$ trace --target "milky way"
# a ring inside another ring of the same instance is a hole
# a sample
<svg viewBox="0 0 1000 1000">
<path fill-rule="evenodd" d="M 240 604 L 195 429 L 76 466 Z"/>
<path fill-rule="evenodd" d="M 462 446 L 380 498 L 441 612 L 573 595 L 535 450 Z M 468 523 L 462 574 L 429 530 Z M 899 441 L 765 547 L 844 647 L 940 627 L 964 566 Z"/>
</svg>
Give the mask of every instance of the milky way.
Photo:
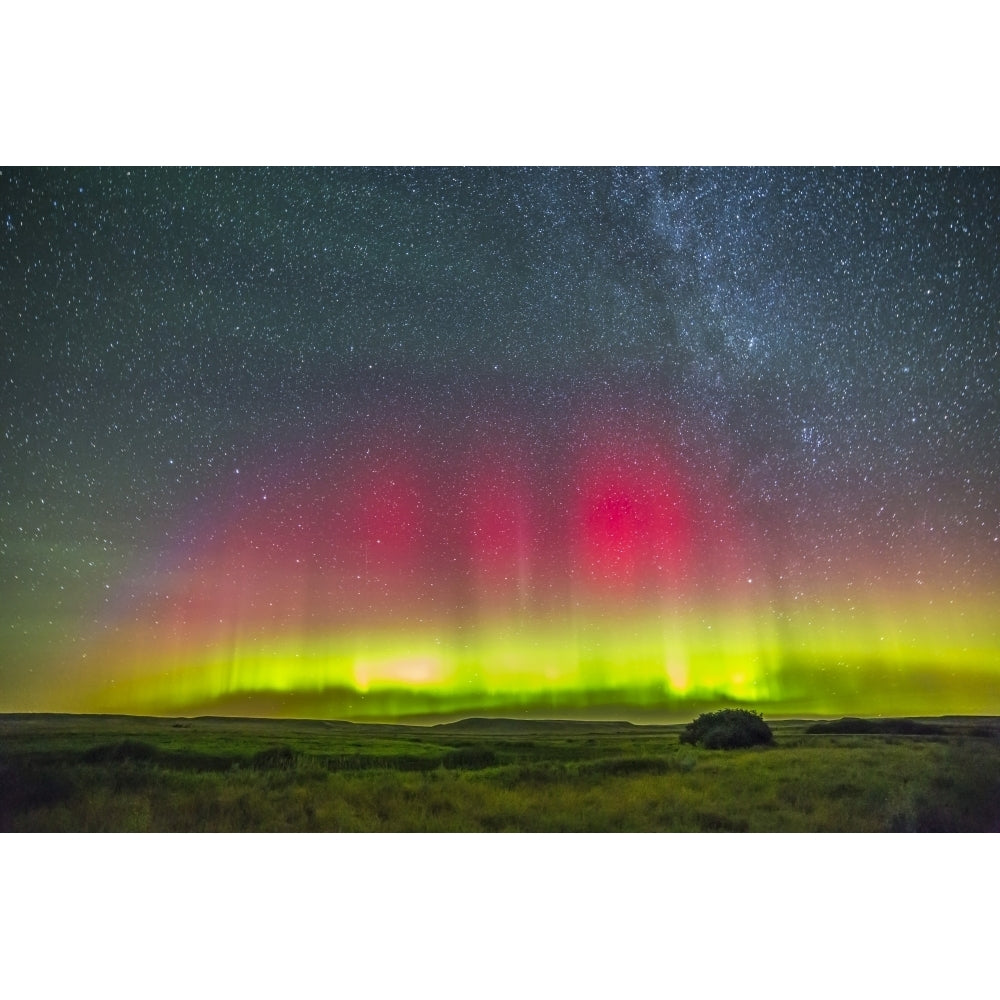
<svg viewBox="0 0 1000 1000">
<path fill-rule="evenodd" d="M 1000 171 L 976 169 L 536 169 L 2 170 L 0 180 L 0 321 L 3 333 L 0 710 L 269 714 L 380 719 L 490 713 L 664 718 L 709 705 L 746 703 L 769 713 L 1000 713 L 1000 417 Z"/>
</svg>

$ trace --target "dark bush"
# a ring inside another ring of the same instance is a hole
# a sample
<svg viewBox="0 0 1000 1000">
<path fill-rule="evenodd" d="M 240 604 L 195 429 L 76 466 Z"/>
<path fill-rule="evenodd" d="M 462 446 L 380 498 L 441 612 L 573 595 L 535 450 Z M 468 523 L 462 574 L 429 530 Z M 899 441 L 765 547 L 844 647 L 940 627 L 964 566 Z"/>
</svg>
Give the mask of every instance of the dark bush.
<svg viewBox="0 0 1000 1000">
<path fill-rule="evenodd" d="M 207 771 L 225 771 L 242 758 L 205 754 L 197 752 L 173 751 L 163 750 L 146 742 L 128 739 L 111 744 L 104 744 L 89 748 L 78 755 L 77 759 L 88 764 L 119 765 L 154 765 L 168 769 L 202 772 Z"/>
<path fill-rule="evenodd" d="M 284 745 L 280 745 L 259 751 L 252 756 L 250 763 L 251 767 L 269 770 L 289 770 L 295 767 L 296 761 L 296 755 L 290 747 Z"/>
<path fill-rule="evenodd" d="M 139 762 L 150 762 L 156 760 L 160 755 L 158 748 L 146 742 L 128 739 L 112 744 L 105 744 L 90 748 L 82 754 L 82 759 L 88 763 L 121 763 L 126 761 Z"/>
<path fill-rule="evenodd" d="M 652 757 L 622 757 L 601 759 L 579 764 L 579 771 L 580 775 L 595 776 L 621 776 L 643 774 L 664 774 L 670 770 L 669 764 L 662 758 Z"/>
<path fill-rule="evenodd" d="M 707 811 L 698 811 L 695 816 L 702 832 L 748 832 L 748 824 L 746 820 L 741 818 L 732 819 L 718 813 Z"/>
<path fill-rule="evenodd" d="M 733 749 L 774 743 L 772 731 L 759 713 L 741 709 L 727 709 L 701 715 L 687 726 L 680 737 L 680 742 L 698 745 L 708 749 Z"/>
<path fill-rule="evenodd" d="M 472 745 L 458 748 L 445 753 L 441 758 L 441 762 L 446 769 L 478 770 L 494 766 L 499 762 L 496 753 L 487 747 Z"/>
<path fill-rule="evenodd" d="M 566 779 L 566 772 L 562 764 L 545 761 L 519 765 L 513 768 L 505 769 L 499 781 L 504 787 L 513 788 L 523 785 L 547 785 Z"/>
<path fill-rule="evenodd" d="M 973 737 L 993 737 L 997 732 L 988 726 L 980 725 L 973 726 L 966 730 L 964 734 Z"/>
<path fill-rule="evenodd" d="M 76 790 L 71 778 L 56 767 L 38 766 L 30 762 L 7 766 L 0 761 L 0 831 L 9 831 L 13 819 L 19 812 L 34 808 L 50 808 L 70 798 Z"/>
<path fill-rule="evenodd" d="M 439 765 L 439 758 L 409 754 L 400 754 L 392 756 L 387 756 L 379 759 L 382 767 L 394 770 L 412 772 L 429 772 L 437 769 Z"/>
<path fill-rule="evenodd" d="M 441 765 L 437 757 L 408 754 L 351 754 L 333 757 L 321 758 L 322 763 L 329 771 L 344 772 L 383 771 L 429 772 L 435 770 Z"/>
</svg>

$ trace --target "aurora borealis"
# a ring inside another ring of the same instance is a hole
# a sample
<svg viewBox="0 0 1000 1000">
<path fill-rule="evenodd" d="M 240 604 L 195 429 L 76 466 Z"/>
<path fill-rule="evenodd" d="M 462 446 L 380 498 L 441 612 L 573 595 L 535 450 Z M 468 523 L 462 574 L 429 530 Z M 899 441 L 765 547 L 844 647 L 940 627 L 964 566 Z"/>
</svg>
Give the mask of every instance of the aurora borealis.
<svg viewBox="0 0 1000 1000">
<path fill-rule="evenodd" d="M 701 707 L 743 703 L 769 714 L 1000 714 L 1000 417 L 1000 171 L 977 169 L 198 169 L 4 169 L 0 175 L 0 321 L 3 330 L 0 710 L 304 716 L 389 720 L 496 714 L 647 719 L 687 716 Z"/>
</svg>

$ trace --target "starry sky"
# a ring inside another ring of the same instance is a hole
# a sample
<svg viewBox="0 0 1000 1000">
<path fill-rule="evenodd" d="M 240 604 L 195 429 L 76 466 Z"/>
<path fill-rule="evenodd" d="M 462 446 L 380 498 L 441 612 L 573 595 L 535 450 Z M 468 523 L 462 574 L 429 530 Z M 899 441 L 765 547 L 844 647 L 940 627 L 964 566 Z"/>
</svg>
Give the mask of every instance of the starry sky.
<svg viewBox="0 0 1000 1000">
<path fill-rule="evenodd" d="M 485 714 L 662 720 L 721 705 L 747 705 L 767 714 L 1000 714 L 1000 254 L 1000 171 L 993 169 L 400 169 L 3 169 L 0 173 L 0 449 L 0 711 L 82 711 L 422 720 Z"/>
</svg>

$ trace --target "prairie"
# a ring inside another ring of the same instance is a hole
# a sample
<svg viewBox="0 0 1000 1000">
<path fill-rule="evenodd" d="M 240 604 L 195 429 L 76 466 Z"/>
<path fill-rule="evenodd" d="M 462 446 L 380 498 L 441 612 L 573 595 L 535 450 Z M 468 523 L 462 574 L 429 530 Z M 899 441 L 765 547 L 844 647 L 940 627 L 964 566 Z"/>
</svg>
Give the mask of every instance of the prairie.
<svg viewBox="0 0 1000 1000">
<path fill-rule="evenodd" d="M 471 720 L 439 726 L 393 726 L 336 722 L 215 718 L 175 719 L 106 716 L 0 715 L 0 831 L 324 832 L 765 832 L 1000 831 L 1000 719 L 960 717 L 924 720 L 771 721 L 775 745 L 742 750 L 704 750 L 680 743 L 681 726 L 637 726 L 626 723 Z"/>
</svg>

